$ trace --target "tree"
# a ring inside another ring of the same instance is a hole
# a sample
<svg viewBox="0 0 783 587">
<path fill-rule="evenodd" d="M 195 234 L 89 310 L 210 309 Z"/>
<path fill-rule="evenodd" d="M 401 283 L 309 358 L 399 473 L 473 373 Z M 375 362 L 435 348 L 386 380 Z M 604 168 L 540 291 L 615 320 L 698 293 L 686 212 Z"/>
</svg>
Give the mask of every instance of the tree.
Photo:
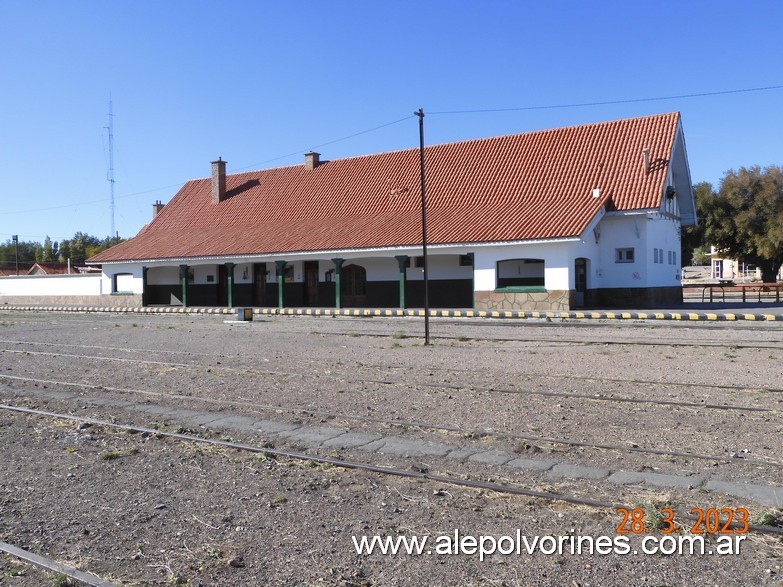
<svg viewBox="0 0 783 587">
<path fill-rule="evenodd" d="M 21 274 L 22 270 L 26 273 L 36 260 L 36 249 L 42 246 L 37 242 L 28 242 L 19 240 L 18 245 L 18 262 Z M 12 267 L 16 265 L 17 257 L 16 253 L 17 245 L 10 239 L 0 246 L 0 266 Z"/>
<path fill-rule="evenodd" d="M 61 241 L 59 247 L 59 256 L 58 258 L 61 263 L 66 263 L 71 256 L 70 241 L 66 239 Z"/>
<path fill-rule="evenodd" d="M 756 265 L 760 268 L 763 282 L 774 282 L 783 261 L 783 169 L 777 166 L 762 168 L 756 166 L 727 172 L 722 180 L 718 193 L 713 197 L 707 198 L 703 212 L 705 239 L 723 253 Z"/>
<path fill-rule="evenodd" d="M 712 185 L 708 182 L 702 182 L 694 185 L 694 195 L 699 223 L 695 226 L 683 227 L 682 236 L 682 264 L 701 265 L 709 264 L 709 259 L 706 255 L 709 251 L 709 245 L 705 238 L 705 225 L 704 218 L 708 214 L 715 195 Z"/>
<path fill-rule="evenodd" d="M 95 248 L 99 248 L 101 243 L 99 238 L 81 232 L 76 232 L 72 238 L 63 240 L 60 245 L 60 259 L 64 262 L 70 258 L 72 265 L 82 265 L 89 256 L 88 252 L 90 252 Z"/>
<path fill-rule="evenodd" d="M 85 260 L 108 248 L 117 244 L 125 240 L 118 237 L 107 237 L 102 240 L 94 236 L 77 231 L 71 239 L 66 239 L 60 242 L 59 247 L 59 260 L 64 263 L 70 258 L 72 265 L 80 265 L 84 264 Z"/>
<path fill-rule="evenodd" d="M 50 262 L 55 261 L 57 257 L 55 248 L 53 245 L 51 238 L 47 235 L 43 244 L 42 253 L 42 262 Z"/>
</svg>

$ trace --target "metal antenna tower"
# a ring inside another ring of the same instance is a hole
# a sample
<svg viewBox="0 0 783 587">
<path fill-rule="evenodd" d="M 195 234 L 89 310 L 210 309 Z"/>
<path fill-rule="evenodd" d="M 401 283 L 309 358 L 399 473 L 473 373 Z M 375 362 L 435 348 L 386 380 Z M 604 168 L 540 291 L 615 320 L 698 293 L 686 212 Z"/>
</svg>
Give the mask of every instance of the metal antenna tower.
<svg viewBox="0 0 783 587">
<path fill-rule="evenodd" d="M 105 127 L 108 131 L 109 159 L 109 167 L 107 175 L 107 179 L 110 184 L 110 206 L 111 226 L 110 237 L 115 238 L 115 189 L 114 166 L 113 141 L 114 136 L 113 125 L 113 105 L 110 97 L 109 108 L 109 126 Z"/>
</svg>

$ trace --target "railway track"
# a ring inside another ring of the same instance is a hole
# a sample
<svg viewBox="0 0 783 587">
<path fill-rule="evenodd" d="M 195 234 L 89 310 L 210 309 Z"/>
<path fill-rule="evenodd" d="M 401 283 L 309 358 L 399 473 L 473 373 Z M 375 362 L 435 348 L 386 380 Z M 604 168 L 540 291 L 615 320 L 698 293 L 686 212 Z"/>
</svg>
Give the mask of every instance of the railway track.
<svg viewBox="0 0 783 587">
<path fill-rule="evenodd" d="M 492 393 L 572 398 L 621 403 L 633 403 L 724 410 L 777 413 L 781 410 L 748 406 L 692 402 L 680 402 L 672 400 L 657 400 L 645 398 L 612 396 L 536 390 L 526 390 L 493 386 L 469 386 L 437 382 L 348 377 L 340 375 L 310 374 L 300 371 L 266 370 L 243 367 L 236 368 L 224 365 L 205 365 L 179 362 L 77 354 L 57 352 L 31 351 L 7 348 L 1 348 L 0 353 L 34 355 L 102 361 L 132 363 L 196 369 L 207 369 L 234 372 L 252 373 L 263 376 L 305 377 L 315 377 L 343 382 L 368 383 L 385 385 L 414 386 L 448 390 L 471 390 Z M 523 379 L 555 379 L 677 387 L 693 389 L 698 388 L 731 390 L 757 393 L 760 387 L 737 385 L 665 381 L 645 379 L 553 374 L 540 375 L 526 374 Z M 75 345 L 64 343 L 45 343 L 21 341 L 0 341 L 0 344 L 7 344 L 90 349 L 142 354 L 168 354 L 207 357 L 224 360 L 234 358 L 228 355 L 154 349 L 141 349 L 88 345 Z M 476 369 L 470 369 L 427 367 L 431 371 L 441 371 L 474 373 Z M 399 366 L 363 364 L 364 368 L 403 369 Z M 764 393 L 783 394 L 783 388 L 763 387 Z M 305 360 L 296 361 L 320 365 L 322 361 Z"/>
<path fill-rule="evenodd" d="M 703 454 L 678 450 L 603 443 L 594 443 L 563 438 L 529 435 L 482 429 L 471 429 L 450 424 L 419 421 L 394 420 L 353 414 L 282 405 L 204 397 L 196 398 L 192 396 L 168 392 L 109 387 L 102 385 L 98 385 L 6 375 L 0 373 L 0 380 L 20 381 L 49 386 L 56 386 L 103 392 L 111 392 L 169 400 L 198 401 L 207 404 L 236 407 L 248 410 L 309 415 L 332 420 L 351 421 L 375 424 L 398 428 L 455 433 L 468 437 L 492 437 L 500 439 L 583 448 L 608 451 L 693 459 L 730 464 L 757 465 L 783 467 L 783 462 L 770 459 L 760 459 L 746 456 L 732 458 L 725 455 Z"/>
<path fill-rule="evenodd" d="M 579 338 L 565 338 L 561 336 L 545 337 L 518 337 L 480 336 L 468 337 L 460 335 L 447 335 L 442 334 L 433 336 L 433 340 L 441 340 L 463 342 L 473 341 L 478 342 L 521 343 L 542 343 L 563 346 L 573 345 L 580 346 L 598 345 L 617 346 L 662 347 L 668 348 L 673 347 L 719 348 L 743 349 L 751 348 L 783 350 L 783 340 L 777 340 L 760 342 L 749 340 L 716 341 L 692 340 L 685 341 L 678 339 L 635 340 L 602 338 L 591 339 Z M 333 336 L 364 336 L 382 338 L 395 338 L 395 334 L 362 330 L 357 333 L 351 333 L 332 331 L 319 331 L 319 334 Z"/>
<path fill-rule="evenodd" d="M 585 393 L 516 387 L 467 385 L 444 382 L 414 380 L 403 370 L 398 377 L 361 377 L 276 369 L 268 369 L 220 364 L 204 365 L 204 357 L 212 358 L 219 363 L 243 358 L 229 355 L 178 350 L 159 350 L 101 345 L 6 340 L 0 340 L 6 348 L 0 349 L 0 354 L 19 355 L 33 359 L 37 357 L 63 359 L 71 363 L 92 361 L 148 367 L 161 367 L 232 374 L 240 373 L 245 376 L 316 380 L 357 386 L 394 387 L 404 390 L 420 388 L 449 393 L 499 395 L 526 397 L 560 398 L 597 404 L 652 406 L 660 409 L 673 408 L 733 414 L 754 414 L 778 418 L 783 411 L 773 407 L 653 398 L 611 393 Z M 678 450 L 673 447 L 642 446 L 607 442 L 590 442 L 559 436 L 522 434 L 461 426 L 448 422 L 435 422 L 416 419 L 390 419 L 324 409 L 212 397 L 198 397 L 166 391 L 113 386 L 44 377 L 13 375 L 0 372 L 0 379 L 46 385 L 125 394 L 181 401 L 197 401 L 246 409 L 299 414 L 410 429 L 457 433 L 472 437 L 487 436 L 508 440 L 629 453 L 638 453 L 714 461 L 731 464 L 742 463 L 781 467 L 783 462 L 770 458 L 729 458 L 726 453 L 721 455 Z M 591 381 L 603 384 L 627 384 L 694 389 L 721 389 L 757 394 L 759 388 L 730 385 L 698 384 L 687 382 L 667 382 L 625 378 L 589 377 L 552 374 L 539 375 L 525 374 L 522 379 L 527 382 L 546 379 Z M 200 362 L 155 360 L 139 357 L 153 354 L 192 357 Z M 98 353 L 107 353 L 112 356 L 74 352 L 57 352 L 57 348 Z M 765 388 L 764 392 L 774 394 L 783 393 L 783 389 Z M 381 368 L 373 365 L 363 365 L 368 368 Z M 48 350 L 32 350 L 42 347 Z"/>
<path fill-rule="evenodd" d="M 704 337 L 699 329 L 704 329 L 705 324 L 695 328 L 687 323 L 657 324 L 643 323 L 601 324 L 574 322 L 544 322 L 500 323 L 489 321 L 473 320 L 469 323 L 455 319 L 439 319 L 440 332 L 432 333 L 432 340 L 467 342 L 528 343 L 548 343 L 562 345 L 590 345 L 660 347 L 732 348 L 737 349 L 746 348 L 783 349 L 783 338 L 760 340 L 738 336 L 737 332 L 748 332 L 747 327 L 743 328 L 737 324 L 709 323 L 709 332 L 731 330 L 731 340 L 716 340 Z M 396 338 L 401 332 L 388 332 L 374 327 L 373 323 L 352 318 L 338 317 L 321 318 L 331 324 L 337 323 L 356 326 L 351 330 L 316 329 L 309 332 L 337 337 L 362 336 L 381 338 Z M 636 332 L 637 325 L 646 329 L 659 330 L 665 328 L 689 328 L 688 338 L 676 337 L 642 337 Z M 412 318 L 384 318 L 384 322 L 399 325 L 405 338 L 421 338 L 421 333 L 413 329 Z M 265 332 L 290 333 L 292 328 L 283 325 L 297 318 L 287 317 L 279 318 L 283 323 L 268 323 L 269 317 L 261 317 Z M 159 318 L 182 320 L 180 315 L 161 316 L 132 315 L 121 318 L 140 320 Z M 579 337 L 563 336 L 563 330 L 602 330 L 600 334 L 580 333 Z M 480 333 L 468 336 L 448 333 L 452 330 L 460 330 L 467 327 Z M 764 326 L 776 333 L 783 330 L 783 324 L 771 323 Z M 530 331 L 553 330 L 531 336 Z M 307 322 L 307 325 L 324 325 L 317 322 Z M 77 317 L 63 322 L 79 322 Z M 90 315 L 94 317 L 112 318 L 104 315 Z M 491 330 L 494 334 L 485 334 L 481 331 Z M 497 332 L 512 333 L 498 336 Z M 35 331 L 58 329 L 52 327 Z M 606 331 L 610 331 L 612 335 L 608 337 Z"/>
<path fill-rule="evenodd" d="M 73 585 L 73 581 L 92 587 L 118 587 L 115 583 L 106 581 L 93 575 L 63 564 L 8 543 L 0 541 L 0 551 L 4 552 L 10 555 L 42 569 L 56 573 L 55 578 L 51 580 L 51 585 Z M 68 584 L 61 580 L 63 576 L 69 579 Z"/>
<path fill-rule="evenodd" d="M 304 461 L 390 476 L 423 480 L 449 486 L 477 489 L 510 495 L 522 496 L 532 499 L 560 502 L 589 507 L 601 510 L 615 511 L 619 508 L 627 508 L 627 504 L 614 503 L 571 496 L 565 494 L 534 490 L 513 484 L 506 484 L 432 473 L 420 470 L 404 469 L 332 457 L 285 450 L 261 447 L 231 441 L 205 438 L 200 436 L 175 432 L 168 432 L 155 429 L 68 414 L 53 412 L 6 404 L 0 404 L 0 410 L 54 419 L 66 420 L 94 425 L 116 430 L 153 435 L 187 442 L 200 443 L 281 458 Z M 783 528 L 750 524 L 747 528 L 750 532 L 775 536 L 783 536 Z M 687 512 L 675 512 L 677 519 L 696 521 L 697 517 Z M 732 523 L 729 527 L 736 529 L 740 528 L 740 524 Z"/>
<path fill-rule="evenodd" d="M 290 369 L 273 361 L 270 369 L 259 367 L 257 358 L 251 355 L 180 348 L 153 349 L 113 344 L 82 344 L 67 342 L 35 341 L 6 337 L 0 341 L 0 353 L 23 358 L 24 371 L 16 376 L 0 370 L 0 379 L 45 385 L 156 398 L 162 401 L 199 401 L 247 410 L 280 412 L 439 433 L 454 433 L 474 437 L 486 436 L 506 440 L 621 453 L 636 453 L 713 461 L 734 465 L 739 463 L 781 467 L 783 462 L 771 454 L 755 458 L 743 453 L 743 458 L 730 458 L 730 450 L 720 455 L 707 450 L 694 451 L 679 443 L 648 444 L 639 441 L 621 444 L 611 434 L 598 440 L 588 433 L 578 438 L 553 433 L 519 434 L 514 427 L 507 427 L 507 431 L 492 429 L 477 421 L 466 426 L 465 420 L 422 418 L 411 418 L 412 412 L 395 418 L 376 417 L 349 407 L 337 411 L 329 404 L 311 406 L 286 402 L 282 397 L 270 402 L 245 400 L 221 396 L 221 389 L 204 389 L 197 395 L 165 391 L 165 378 L 150 385 L 143 375 L 146 370 L 165 368 L 174 373 L 191 371 L 194 378 L 234 376 L 256 387 L 271 379 L 282 392 L 294 380 L 305 381 L 298 386 L 336 391 L 373 389 L 379 398 L 392 389 L 407 394 L 429 390 L 458 397 L 460 401 L 486 401 L 491 396 L 566 400 L 577 406 L 599 405 L 658 410 L 663 416 L 664 410 L 676 409 L 697 414 L 708 412 L 730 416 L 744 415 L 779 420 L 783 411 L 776 396 L 783 393 L 781 388 L 646 379 L 632 376 L 615 377 L 526 372 L 520 373 L 517 380 L 488 385 L 475 367 L 426 365 L 429 373 L 470 374 L 453 382 L 438 378 L 422 377 L 405 364 L 344 363 L 329 371 L 322 369 L 324 362 L 303 356 L 296 358 L 297 369 Z M 515 338 L 480 336 L 474 340 L 576 346 L 607 344 L 603 341 L 583 340 L 550 336 Z M 613 339 L 608 344 L 631 346 L 650 343 L 671 346 L 672 340 L 656 339 L 648 342 L 637 336 L 629 340 Z M 392 332 L 382 333 L 361 323 L 360 335 L 404 340 L 409 335 Z M 112 371 L 121 369 L 134 375 L 135 384 L 120 386 L 110 384 Z M 706 397 L 713 390 L 733 392 L 734 396 L 724 395 L 726 401 L 699 400 L 687 396 L 697 390 Z M 106 368 L 90 369 L 91 377 L 81 380 L 68 372 L 91 363 L 112 365 Z M 355 332 L 314 331 L 294 333 L 304 337 L 311 334 L 355 337 Z M 758 348 L 759 342 L 746 338 L 718 346 Z M 661 391 L 650 396 L 625 391 L 638 386 Z M 679 342 L 684 346 L 707 348 L 717 346 L 690 340 Z M 561 390 L 546 381 L 568 382 L 568 390 Z M 65 361 L 61 377 L 51 377 L 52 370 L 59 370 L 60 361 Z M 43 370 L 36 367 L 39 358 L 50 363 Z M 667 390 L 675 390 L 671 398 L 659 397 Z M 762 391 L 766 399 L 752 406 Z M 210 333 L 214 323 L 201 322 Z M 463 337 L 449 335 L 449 340 L 464 341 Z M 430 395 L 428 401 L 436 401 L 437 395 Z M 315 369 L 302 368 L 311 364 Z"/>
<path fill-rule="evenodd" d="M 566 516 L 582 507 L 582 519 L 609 521 L 641 495 L 659 495 L 668 486 L 678 520 L 695 522 L 690 506 L 719 507 L 731 503 L 771 504 L 750 493 L 727 493 L 706 481 L 688 488 L 613 480 L 616 472 L 720 480 L 761 490 L 778 485 L 783 459 L 778 435 L 783 413 L 783 387 L 769 387 L 762 376 L 741 378 L 756 360 L 770 374 L 783 343 L 771 329 L 757 341 L 748 329 L 736 329 L 736 338 L 721 331 L 710 341 L 696 327 L 679 339 L 673 329 L 642 331 L 629 324 L 625 330 L 607 324 L 604 331 L 538 323 L 534 329 L 485 324 L 465 329 L 458 319 L 438 326 L 435 350 L 418 347 L 418 324 L 407 320 L 384 329 L 373 321 L 339 320 L 324 321 L 288 320 L 232 327 L 209 319 L 144 321 L 134 316 L 98 320 L 92 316 L 53 326 L 4 328 L 0 351 L 0 412 L 34 420 L 12 420 L 12 429 L 39 434 L 52 441 L 55 456 L 61 439 L 74 424 L 55 424 L 58 420 L 104 427 L 82 455 L 98 459 L 97 447 L 135 444 L 110 430 L 136 432 L 168 438 L 173 442 L 145 444 L 133 465 L 146 470 L 157 457 L 167 466 L 180 462 L 182 453 L 225 455 L 225 459 L 198 461 L 217 480 L 227 464 L 248 463 L 249 470 L 273 461 L 216 452 L 220 448 L 280 458 L 280 472 L 300 471 L 302 489 L 316 487 L 327 469 L 294 465 L 294 460 L 336 467 L 330 475 L 352 489 L 357 482 L 401 489 L 406 497 L 427 498 L 430 487 L 466 497 L 473 491 L 456 491 L 449 486 L 522 497 L 517 505 Z M 579 468 L 611 470 L 613 479 L 592 482 L 545 473 L 521 474 L 512 467 L 491 467 L 478 460 L 456 465 L 457 459 L 414 462 L 382 449 L 334 451 L 330 445 L 298 441 L 319 427 L 426 444 L 430 441 L 473 450 L 521 455 L 522 460 L 547 460 Z M 253 420 L 297 424 L 299 437 L 261 433 Z M 750 527 L 749 534 L 773 537 L 776 549 L 783 534 L 777 525 Z M 407 491 L 391 478 L 412 479 L 423 494 Z M 199 423 L 214 415 L 226 421 L 200 433 Z M 293 485 L 289 480 L 286 488 L 266 491 L 270 502 Z M 178 443 L 209 443 L 213 448 L 176 447 Z M 712 371 L 703 369 L 723 359 L 728 369 Z M 239 442 L 217 440 L 227 429 Z M 222 527 L 218 520 L 198 514 L 203 521 Z M 259 434 L 273 444 L 256 447 Z M 27 454 L 20 440 L 16 454 Z M 127 517 L 137 510 L 129 503 Z"/>
</svg>

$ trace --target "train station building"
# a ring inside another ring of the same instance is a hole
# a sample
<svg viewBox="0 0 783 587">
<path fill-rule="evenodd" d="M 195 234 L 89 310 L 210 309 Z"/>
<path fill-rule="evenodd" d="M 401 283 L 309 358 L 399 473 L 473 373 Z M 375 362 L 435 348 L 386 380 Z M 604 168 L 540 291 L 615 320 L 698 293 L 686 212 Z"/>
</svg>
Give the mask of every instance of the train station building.
<svg viewBox="0 0 783 587">
<path fill-rule="evenodd" d="M 429 295 L 432 308 L 567 310 L 585 307 L 656 306 L 682 301 L 680 227 L 696 223 L 695 206 L 680 116 L 678 112 L 644 117 L 425 147 Z M 153 219 L 134 237 L 87 260 L 102 267 L 104 290 L 131 305 L 414 308 L 423 306 L 423 264 L 419 149 L 331 160 L 311 151 L 300 165 L 228 174 L 223 159 L 212 162 L 211 177 L 188 181 L 168 203 L 153 205 Z"/>
</svg>

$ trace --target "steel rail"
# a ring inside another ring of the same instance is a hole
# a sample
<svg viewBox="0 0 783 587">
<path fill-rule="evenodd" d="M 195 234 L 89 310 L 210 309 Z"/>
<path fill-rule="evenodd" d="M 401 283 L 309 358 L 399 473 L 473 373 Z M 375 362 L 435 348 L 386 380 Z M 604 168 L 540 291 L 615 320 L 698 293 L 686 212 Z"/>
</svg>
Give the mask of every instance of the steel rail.
<svg viewBox="0 0 783 587">
<path fill-rule="evenodd" d="M 72 579 L 92 587 L 119 587 L 115 584 L 101 579 L 95 576 L 65 565 L 5 542 L 0 542 L 0 550 L 1 550 L 19 559 L 54 572 L 63 574 Z"/>
<path fill-rule="evenodd" d="M 0 409 L 27 414 L 88 423 L 109 428 L 176 439 L 184 441 L 203 443 L 221 447 L 291 459 L 306 461 L 349 469 L 367 471 L 396 477 L 422 479 L 444 484 L 485 490 L 501 493 L 555 501 L 601 509 L 616 509 L 623 506 L 619 504 L 581 498 L 550 492 L 532 490 L 522 487 L 435 474 L 420 470 L 404 469 L 299 452 L 253 446 L 237 442 L 205 438 L 176 432 L 168 432 L 132 425 L 118 423 L 4 404 L 0 404 Z M 757 525 L 749 525 L 748 529 L 755 532 L 779 536 L 783 536 L 783 528 Z M 679 519 L 697 520 L 696 516 L 685 514 L 675 516 Z M 730 525 L 734 529 L 742 526 L 737 522 Z"/>
<path fill-rule="evenodd" d="M 361 378 L 276 370 L 262 370 L 242 367 L 238 368 L 221 365 L 211 366 L 184 363 L 61 353 L 56 353 L 10 349 L 0 349 L 0 354 L 4 353 L 98 360 L 157 365 L 195 369 L 206 369 L 248 373 L 259 375 L 325 379 L 330 379 L 338 382 L 369 383 L 410 387 L 420 387 L 458 391 L 465 390 L 482 392 L 570 398 L 613 402 L 702 408 L 719 410 L 776 413 L 780 411 L 775 409 L 727 404 L 713 404 L 694 402 L 680 402 L 673 400 L 656 400 L 643 398 L 623 397 L 536 390 L 526 390 L 498 387 L 482 387 L 442 383 L 401 381 L 391 381 L 387 379 Z M 681 386 L 753 391 L 757 388 L 691 383 L 670 383 L 658 381 L 563 375 L 533 375 L 525 374 L 524 377 L 577 379 L 602 382 Z M 764 392 L 783 393 L 783 389 L 771 388 L 764 388 Z"/>
<path fill-rule="evenodd" d="M 651 380 L 600 377 L 576 375 L 524 374 L 526 379 L 535 378 L 576 379 L 591 381 L 696 388 L 725 389 L 735 391 L 757 391 L 759 387 L 746 387 L 733 385 L 687 382 L 670 382 Z M 158 349 L 121 348 L 95 345 L 77 345 L 66 343 L 53 343 L 29 341 L 16 341 L 0 340 L 0 344 L 22 344 L 110 350 L 124 352 L 175 354 L 212 357 L 216 359 L 241 359 L 241 356 Z M 481 391 L 549 395 L 564 397 L 581 397 L 580 394 L 570 394 L 566 392 L 546 392 L 493 388 L 481 388 Z M 263 371 L 241 368 L 245 372 L 254 372 L 260 374 L 298 376 L 307 376 L 309 374 L 278 371 Z M 694 403 L 694 407 L 708 407 L 716 409 L 746 409 L 754 412 L 756 408 L 745 408 L 738 406 L 707 405 Z M 462 389 L 469 387 L 444 384 L 421 383 L 417 385 L 432 387 L 446 387 L 450 389 Z M 474 369 L 461 369 L 429 367 L 430 370 L 454 372 L 474 372 Z M 364 364 L 365 367 L 392 369 L 407 368 L 394 365 L 376 365 Z M 181 363 L 158 362 L 167 366 L 181 366 L 196 368 L 204 366 Z M 609 401 L 625 401 L 624 399 L 608 398 L 586 395 L 586 398 Z M 783 388 L 763 387 L 764 392 L 783 393 Z M 85 355 L 63 355 L 68 357 L 101 359 L 101 357 Z M 235 371 L 239 369 L 223 366 L 214 366 L 209 368 Z M 299 363 L 305 362 L 315 364 L 322 364 L 322 361 L 299 359 Z M 0 353 L 5 352 L 20 353 L 14 349 L 0 349 Z M 350 381 L 378 382 L 374 380 L 364 380 L 355 378 Z M 643 400 L 639 402 L 658 403 L 657 400 Z M 318 374 L 318 378 L 328 378 L 328 375 Z M 394 382 L 380 381 L 385 384 L 398 384 Z M 117 360 L 133 361 L 133 359 L 119 359 Z M 687 401 L 682 403 L 672 405 L 686 405 Z M 51 356 L 57 356 L 61 353 L 52 353 Z M 346 380 L 345 378 L 333 377 L 339 380 Z M 110 356 L 106 360 L 113 360 Z M 755 348 L 750 346 L 742 348 Z M 633 402 L 637 400 L 628 399 Z"/>
<path fill-rule="evenodd" d="M 30 378 L 0 374 L 0 379 L 22 380 L 49 385 L 59 385 L 122 393 L 129 393 L 161 398 L 172 398 L 180 400 L 195 401 L 220 405 L 229 405 L 273 412 L 285 412 L 317 416 L 333 419 L 340 419 L 382 424 L 404 428 L 415 428 L 440 432 L 452 432 L 464 435 L 481 436 L 490 436 L 501 438 L 602 450 L 647 454 L 714 461 L 730 464 L 746 464 L 783 467 L 783 462 L 770 460 L 744 457 L 740 458 L 660 449 L 596 443 L 557 438 L 525 435 L 516 433 L 481 429 L 467 429 L 445 424 L 435 424 L 426 422 L 397 420 L 386 420 L 381 418 L 270 404 L 265 404 L 243 401 L 191 396 L 173 393 L 110 387 L 99 385 L 74 383 Z"/>
<path fill-rule="evenodd" d="M 548 338 L 521 338 L 452 336 L 440 334 L 431 338 L 445 340 L 455 340 L 461 342 L 509 342 L 532 343 L 553 343 L 559 345 L 565 345 L 570 344 L 582 346 L 601 345 L 653 346 L 674 347 L 719 348 L 754 349 L 783 350 L 783 341 L 762 341 L 758 344 L 752 341 L 728 342 L 683 341 L 673 340 L 625 340 L 619 339 L 615 340 L 603 339 L 599 340 L 569 339 L 560 337 Z M 319 331 L 319 334 L 334 336 L 364 336 L 380 338 L 392 338 L 396 335 L 379 332 L 364 331 L 351 333 L 347 332 Z M 411 336 L 405 335 L 409 338 L 416 338 L 415 334 Z"/>
<path fill-rule="evenodd" d="M 88 349 L 95 349 L 133 353 L 149 353 L 153 352 L 158 353 L 167 354 L 221 358 L 227 357 L 224 355 L 216 355 L 212 353 L 206 353 L 186 351 L 177 351 L 165 349 L 143 349 L 127 347 L 115 347 L 96 345 L 89 345 L 66 343 L 59 343 L 35 341 L 5 340 L 0 340 L 0 344 L 9 344 L 52 347 L 62 347 Z"/>
<path fill-rule="evenodd" d="M 185 367 L 199 367 L 199 365 L 193 365 L 185 363 L 179 363 L 147 360 L 126 358 L 93 356 L 39 351 L 26 350 L 4 349 L 0 349 L 0 352 L 5 353 L 29 355 L 47 356 L 71 358 L 77 358 L 99 360 L 142 364 Z"/>
<path fill-rule="evenodd" d="M 745 340 L 718 341 L 667 339 L 646 340 L 634 339 L 627 340 L 622 338 L 610 339 L 573 339 L 558 337 L 503 337 L 495 336 L 489 337 L 439 334 L 430 338 L 463 342 L 509 342 L 570 344 L 582 346 L 599 345 L 614 345 L 712 348 L 755 349 L 783 350 L 783 340 L 765 340 L 761 341 Z M 116 350 L 132 352 L 149 352 L 145 349 L 122 348 L 29 341 L 0 340 L 4 344 L 22 344 L 84 348 L 104 348 L 108 350 Z M 323 330 L 316 333 L 333 336 L 365 336 L 379 338 L 394 338 L 400 334 L 375 331 L 333 331 Z M 155 351 L 170 354 L 188 354 L 202 356 L 213 356 L 220 357 L 225 355 L 214 355 L 207 353 L 165 350 Z M 418 336 L 404 333 L 407 338 L 414 339 Z M 279 332 L 290 333 L 290 329 Z"/>
</svg>

